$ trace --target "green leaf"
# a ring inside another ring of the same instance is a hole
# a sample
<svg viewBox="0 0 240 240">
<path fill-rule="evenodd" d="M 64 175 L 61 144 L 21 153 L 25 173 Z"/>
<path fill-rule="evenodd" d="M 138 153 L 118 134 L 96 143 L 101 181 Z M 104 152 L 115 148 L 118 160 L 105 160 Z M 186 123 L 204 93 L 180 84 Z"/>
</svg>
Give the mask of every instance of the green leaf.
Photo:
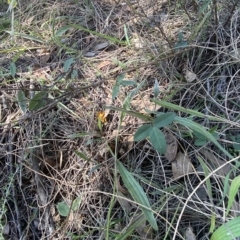
<svg viewBox="0 0 240 240">
<path fill-rule="evenodd" d="M 10 72 L 13 78 L 14 76 L 15 78 L 16 72 L 16 66 L 14 62 L 11 62 L 10 67 Z"/>
<path fill-rule="evenodd" d="M 176 115 L 174 114 L 176 113 L 168 112 L 170 113 L 166 113 L 162 114 L 155 119 L 154 118 L 153 125 L 155 127 L 160 128 L 168 125 L 172 123 Z"/>
<path fill-rule="evenodd" d="M 199 13 L 201 14 L 208 8 L 209 4 L 213 1 L 211 0 L 206 0 L 204 1 L 203 2 L 203 3 L 201 7 L 198 12 Z"/>
<path fill-rule="evenodd" d="M 26 102 L 26 98 L 24 92 L 21 90 L 20 89 L 17 93 L 17 99 L 19 106 L 23 113 L 26 113 L 27 109 Z"/>
<path fill-rule="evenodd" d="M 158 228 L 157 223 L 155 219 L 148 199 L 142 188 L 138 182 L 135 179 L 129 171 L 123 166 L 121 162 L 117 161 L 117 166 L 122 179 L 124 184 L 128 190 L 134 200 L 135 201 L 141 205 L 140 207 L 146 219 L 150 223 L 153 228 L 153 229 L 158 230 Z"/>
<path fill-rule="evenodd" d="M 34 41 L 41 42 L 39 43 L 44 43 L 44 41 L 33 36 L 32 36 L 25 34 L 14 32 L 14 36 L 20 36 L 20 37 Z M 10 34 L 11 36 L 12 34 L 12 32 L 10 31 L 4 31 Z"/>
<path fill-rule="evenodd" d="M 74 151 L 74 153 L 84 160 L 87 161 L 91 161 L 86 155 L 81 152 L 78 151 Z"/>
<path fill-rule="evenodd" d="M 227 210 L 226 216 L 228 215 L 230 210 L 232 206 L 236 196 L 239 190 L 240 184 L 240 176 L 236 177 L 235 177 L 232 182 L 229 190 L 229 196 Z"/>
<path fill-rule="evenodd" d="M 71 73 L 71 79 L 77 78 L 78 77 L 78 73 L 76 69 L 74 69 Z"/>
<path fill-rule="evenodd" d="M 164 134 L 158 129 L 160 128 L 154 127 L 153 127 L 150 134 L 150 138 L 149 139 L 155 150 L 156 150 L 162 154 L 164 154 L 166 151 L 166 142 Z"/>
<path fill-rule="evenodd" d="M 150 134 L 152 130 L 152 125 L 150 124 L 146 124 L 138 128 L 134 136 L 134 140 L 136 141 L 140 141 L 150 136 Z"/>
<path fill-rule="evenodd" d="M 29 106 L 29 110 L 31 111 L 35 111 L 45 106 L 47 102 L 45 98 L 46 98 L 47 93 L 42 91 L 43 92 L 38 92 L 30 101 Z"/>
<path fill-rule="evenodd" d="M 234 135 L 230 136 L 231 140 L 235 142 L 234 144 L 233 142 L 233 146 L 236 151 L 239 151 L 240 149 L 240 136 L 239 135 L 237 136 L 232 136 Z"/>
<path fill-rule="evenodd" d="M 108 40 L 114 43 L 123 44 L 123 45 L 127 45 L 129 44 L 125 41 L 120 40 L 114 37 L 109 36 L 105 34 L 101 33 L 97 31 L 90 30 L 89 28 L 86 28 L 80 25 L 75 24 L 71 24 L 71 25 L 66 26 L 58 30 L 56 33 L 57 36 L 60 36 L 68 30 L 72 28 L 84 31 L 91 34 L 95 36 L 99 36 L 100 37 Z"/>
<path fill-rule="evenodd" d="M 155 82 L 153 90 L 154 94 L 154 98 L 158 98 L 156 97 L 158 96 L 160 92 L 159 87 L 159 81 L 158 83 L 157 79 L 155 79 Z"/>
<path fill-rule="evenodd" d="M 208 118 L 210 120 L 223 122 L 227 121 L 225 119 L 221 119 L 218 117 L 217 117 L 206 115 L 195 110 L 185 108 L 175 104 L 164 101 L 163 101 L 156 99 L 152 99 L 150 100 L 160 106 L 171 109 L 172 110 L 180 111 L 181 112 L 195 116 L 201 117 L 204 118 Z"/>
<path fill-rule="evenodd" d="M 212 142 L 227 156 L 231 159 L 234 157 L 222 147 L 211 133 L 208 132 L 205 128 L 189 119 L 185 118 L 178 117 L 176 116 L 174 120 L 175 122 L 180 124 L 193 130 L 199 133 L 200 133 L 205 136 L 208 140 Z"/>
<path fill-rule="evenodd" d="M 76 197 L 78 198 L 74 199 L 72 206 L 72 211 L 77 211 L 79 209 L 81 202 L 81 197 Z"/>
<path fill-rule="evenodd" d="M 122 81 L 121 81 L 120 85 L 125 86 L 133 86 L 138 84 L 134 81 L 126 80 Z"/>
<path fill-rule="evenodd" d="M 196 137 L 199 139 L 203 140 L 207 140 L 206 136 L 205 136 L 202 134 L 193 130 L 193 133 L 195 136 Z M 216 132 L 212 132 L 208 131 L 211 135 L 212 133 L 212 136 L 216 139 L 218 139 L 218 134 Z"/>
<path fill-rule="evenodd" d="M 121 84 L 121 83 L 123 80 L 125 76 L 125 73 L 123 73 L 119 75 L 118 76 L 116 80 L 117 83 L 120 84 Z"/>
<path fill-rule="evenodd" d="M 74 58 L 71 58 L 67 59 L 64 63 L 64 68 L 63 66 L 64 72 L 68 72 L 70 68 L 74 61 Z"/>
<path fill-rule="evenodd" d="M 61 36 L 67 32 L 68 30 L 74 28 L 71 26 L 67 26 L 63 27 L 56 31 L 56 36 L 60 37 Z"/>
<path fill-rule="evenodd" d="M 211 240 L 232 240 L 238 238 L 236 237 L 240 237 L 240 216 L 231 220 L 226 223 L 225 223 L 216 230 L 212 235 L 210 239 Z"/>
<path fill-rule="evenodd" d="M 174 48 L 176 50 L 180 49 L 181 48 L 186 47 L 188 45 L 187 41 L 184 41 L 183 38 L 183 34 L 181 31 L 178 35 L 178 40 L 175 45 Z"/>
<path fill-rule="evenodd" d="M 117 82 L 113 87 L 112 94 L 112 99 L 114 100 L 117 96 L 119 92 L 120 88 L 120 86 Z"/>
<path fill-rule="evenodd" d="M 134 90 L 133 89 L 131 93 L 130 91 L 129 98 L 131 99 L 135 96 L 144 85 L 145 84 L 145 80 L 140 83 L 138 85 Z"/>
<path fill-rule="evenodd" d="M 193 133 L 196 138 L 197 138 L 195 142 L 194 143 L 195 146 L 202 146 L 206 144 L 208 139 L 205 137 L 207 136 L 205 136 L 199 132 L 197 132 L 194 130 L 193 129 Z M 217 140 L 218 138 L 218 134 L 216 132 L 212 131 L 213 132 L 207 131 Z"/>
<path fill-rule="evenodd" d="M 17 5 L 17 0 L 8 0 L 9 7 L 8 8 L 7 12 L 10 11 L 11 12 Z"/>
<path fill-rule="evenodd" d="M 216 217 L 215 213 L 212 213 L 211 216 L 211 223 L 209 231 L 211 233 L 213 233 L 214 229 L 215 229 Z"/>
<path fill-rule="evenodd" d="M 67 217 L 70 211 L 70 207 L 64 202 L 59 202 L 57 205 L 57 209 L 59 214 L 62 216 Z"/>
<path fill-rule="evenodd" d="M 126 24 L 124 24 L 124 35 L 126 39 L 126 41 L 130 47 L 130 42 L 128 34 L 128 32 Z"/>
<path fill-rule="evenodd" d="M 207 142 L 206 138 L 204 139 L 199 139 L 195 140 L 194 145 L 197 146 L 204 146 Z"/>
</svg>

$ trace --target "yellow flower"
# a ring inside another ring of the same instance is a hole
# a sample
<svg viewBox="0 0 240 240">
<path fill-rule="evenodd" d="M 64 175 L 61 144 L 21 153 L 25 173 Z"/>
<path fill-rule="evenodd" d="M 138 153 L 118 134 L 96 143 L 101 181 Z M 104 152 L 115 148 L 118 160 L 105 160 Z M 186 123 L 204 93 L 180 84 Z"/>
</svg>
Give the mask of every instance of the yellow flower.
<svg viewBox="0 0 240 240">
<path fill-rule="evenodd" d="M 105 112 L 103 111 L 99 111 L 98 113 L 97 111 L 97 116 L 98 120 L 102 122 L 102 123 L 106 123 L 107 121 L 105 114 Z"/>
</svg>

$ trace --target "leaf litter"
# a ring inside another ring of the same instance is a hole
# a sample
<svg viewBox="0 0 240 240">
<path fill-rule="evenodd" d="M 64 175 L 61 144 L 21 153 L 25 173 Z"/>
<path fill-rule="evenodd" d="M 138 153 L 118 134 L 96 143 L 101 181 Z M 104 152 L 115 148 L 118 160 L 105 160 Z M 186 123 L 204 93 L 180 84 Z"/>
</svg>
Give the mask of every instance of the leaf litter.
<svg viewBox="0 0 240 240">
<path fill-rule="evenodd" d="M 190 159 L 187 155 L 186 153 L 179 152 L 176 156 L 176 157 L 172 163 L 171 162 L 172 166 L 173 179 L 175 180 L 179 179 L 179 178 L 194 172 L 194 168 L 193 167 Z"/>
</svg>

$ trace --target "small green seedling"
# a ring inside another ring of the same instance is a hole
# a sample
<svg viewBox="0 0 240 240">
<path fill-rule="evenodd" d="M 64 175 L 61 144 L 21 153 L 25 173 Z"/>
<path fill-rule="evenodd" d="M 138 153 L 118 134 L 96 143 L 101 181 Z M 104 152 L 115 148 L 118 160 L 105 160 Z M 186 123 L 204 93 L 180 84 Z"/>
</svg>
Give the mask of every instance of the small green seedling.
<svg viewBox="0 0 240 240">
<path fill-rule="evenodd" d="M 75 212 L 79 209 L 81 203 L 81 199 L 82 198 L 78 197 L 73 201 L 71 208 L 70 210 L 70 206 L 64 201 L 60 202 L 57 204 L 57 208 L 59 215 L 64 216 L 62 217 L 67 217 L 70 213 L 71 209 L 74 213 Z"/>
</svg>

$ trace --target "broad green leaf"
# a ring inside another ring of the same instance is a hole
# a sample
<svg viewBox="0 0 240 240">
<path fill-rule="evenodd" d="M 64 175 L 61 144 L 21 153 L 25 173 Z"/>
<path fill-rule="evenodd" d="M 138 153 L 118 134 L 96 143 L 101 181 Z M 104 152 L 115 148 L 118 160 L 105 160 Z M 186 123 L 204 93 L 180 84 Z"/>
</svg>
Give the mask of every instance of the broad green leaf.
<svg viewBox="0 0 240 240">
<path fill-rule="evenodd" d="M 195 140 L 194 145 L 197 146 L 204 146 L 207 142 L 206 138 L 204 139 L 199 139 Z"/>
<path fill-rule="evenodd" d="M 144 139 L 149 137 L 152 129 L 152 125 L 150 124 L 146 124 L 138 128 L 134 136 L 134 140 L 136 141 L 140 141 Z"/>
<path fill-rule="evenodd" d="M 135 81 L 125 80 L 123 81 L 121 81 L 120 85 L 125 86 L 133 86 L 137 84 Z"/>
<path fill-rule="evenodd" d="M 151 130 L 150 137 L 149 139 L 155 150 L 156 150 L 162 154 L 164 154 L 166 151 L 166 142 L 164 134 L 158 129 L 160 128 L 154 127 Z"/>
<path fill-rule="evenodd" d="M 155 79 L 154 88 L 153 87 L 154 98 L 158 98 L 156 97 L 158 96 L 160 92 L 159 87 L 159 81 L 158 83 L 157 79 Z"/>
<path fill-rule="evenodd" d="M 240 237 L 240 216 L 239 216 L 225 223 L 216 230 L 212 235 L 210 239 L 211 240 L 232 240 L 238 238 L 236 237 Z"/>
<path fill-rule="evenodd" d="M 74 199 L 72 206 L 72 211 L 77 211 L 79 209 L 81 202 L 81 197 L 76 197 L 78 198 Z"/>
<path fill-rule="evenodd" d="M 66 217 L 67 217 L 70 211 L 70 207 L 66 204 L 68 203 L 63 202 L 59 202 L 57 205 L 57 208 L 59 215 Z"/>
<path fill-rule="evenodd" d="M 15 78 L 16 72 L 16 66 L 14 62 L 11 62 L 10 67 L 10 72 L 13 78 L 14 76 Z"/>
<path fill-rule="evenodd" d="M 23 113 L 26 113 L 27 110 L 26 101 L 25 93 L 21 90 L 20 89 L 17 93 L 17 99 L 19 106 Z"/>
<path fill-rule="evenodd" d="M 117 82 L 113 87 L 112 94 L 112 99 L 114 100 L 117 96 L 119 92 L 120 88 L 120 86 Z"/>
<path fill-rule="evenodd" d="M 112 106 L 103 106 L 107 109 L 118 111 L 123 112 L 132 116 L 136 117 L 145 121 L 152 121 L 152 117 L 142 114 L 138 112 L 127 110 L 126 109 Z"/>
<path fill-rule="evenodd" d="M 229 196 L 227 210 L 226 216 L 228 215 L 230 210 L 232 206 L 236 196 L 239 190 L 240 184 L 240 176 L 236 177 L 235 177 L 232 182 L 230 186 L 229 192 Z M 240 224 L 239 225 L 240 227 Z"/>
<path fill-rule="evenodd" d="M 153 125 L 155 127 L 160 128 L 168 125 L 172 123 L 176 115 L 174 114 L 176 113 L 168 112 L 170 113 L 166 113 L 162 114 L 155 119 L 154 118 Z"/>
<path fill-rule="evenodd" d="M 212 134 L 207 131 L 204 127 L 194 122 L 193 121 L 186 118 L 177 117 L 177 115 L 174 120 L 174 122 L 178 123 L 195 131 L 202 134 L 203 135 L 210 141 L 214 143 L 223 153 L 231 159 L 233 158 L 233 156 L 221 146 Z"/>
<path fill-rule="evenodd" d="M 29 106 L 29 110 L 31 111 L 35 111 L 45 106 L 47 102 L 45 98 L 46 98 L 47 93 L 42 91 L 43 92 L 38 92 L 30 101 Z"/>
<path fill-rule="evenodd" d="M 155 219 L 152 210 L 151 212 L 151 207 L 148 199 L 142 188 L 129 171 L 123 166 L 121 162 L 117 161 L 117 166 L 122 179 L 124 184 L 134 200 L 135 201 L 141 205 L 140 207 L 146 219 L 151 225 L 154 228 L 152 229 L 158 230 L 158 228 L 157 223 Z"/>
<path fill-rule="evenodd" d="M 71 58 L 67 59 L 64 63 L 64 68 L 63 66 L 64 72 L 68 72 L 70 68 L 74 61 L 74 58 Z"/>
<path fill-rule="evenodd" d="M 121 83 L 123 80 L 125 76 L 125 73 L 121 73 L 123 74 L 118 75 L 116 81 L 118 84 L 122 84 Z"/>
</svg>

